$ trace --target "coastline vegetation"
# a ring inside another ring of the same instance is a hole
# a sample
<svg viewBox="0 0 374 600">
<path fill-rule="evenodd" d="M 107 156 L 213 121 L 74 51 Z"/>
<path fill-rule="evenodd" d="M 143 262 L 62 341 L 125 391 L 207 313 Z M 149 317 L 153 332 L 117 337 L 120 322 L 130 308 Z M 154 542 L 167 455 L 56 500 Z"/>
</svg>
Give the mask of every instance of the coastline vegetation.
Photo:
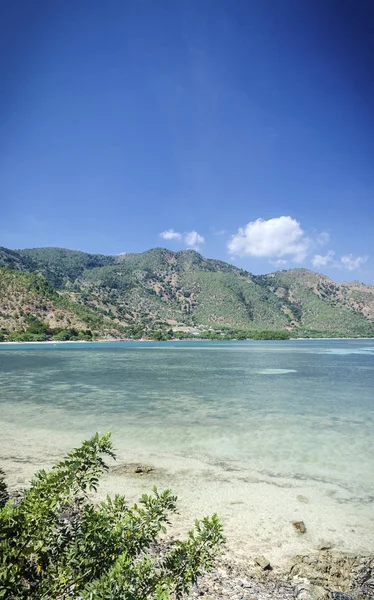
<svg viewBox="0 0 374 600">
<path fill-rule="evenodd" d="M 338 339 L 373 338 L 372 334 L 344 335 L 335 331 L 295 329 L 291 331 L 287 330 L 262 330 L 258 331 L 226 328 L 213 330 L 178 330 L 174 331 L 169 327 L 160 326 L 156 328 L 140 324 L 129 328 L 123 328 L 123 335 L 108 339 L 120 341 L 154 341 L 161 342 L 182 340 L 226 341 L 265 340 L 272 341 L 284 341 L 292 339 Z M 102 341 L 109 340 L 88 329 L 80 330 L 74 327 L 66 328 L 52 328 L 45 322 L 40 321 L 32 316 L 28 316 L 28 325 L 26 329 L 11 332 L 4 328 L 0 330 L 0 342 L 16 342 L 77 341 Z"/>
<path fill-rule="evenodd" d="M 135 600 L 166 600 L 171 597 L 181 599 L 203 572 L 212 568 L 214 560 L 224 541 L 221 524 L 216 515 L 196 522 L 186 541 L 177 541 L 170 545 L 157 543 L 159 535 L 166 532 L 170 515 L 176 512 L 176 498 L 169 490 L 159 493 L 155 487 L 150 495 L 143 494 L 137 504 L 129 507 L 123 495 L 111 496 L 99 504 L 92 501 L 92 493 L 97 490 L 100 478 L 108 468 L 104 458 L 115 458 L 109 433 L 101 437 L 97 434 L 70 453 L 49 471 L 42 470 L 38 472 L 20 498 L 10 499 L 4 480 L 4 475 L 0 470 L 0 597 L 14 600 L 79 598 L 83 600 L 121 600 L 126 597 Z"/>
<path fill-rule="evenodd" d="M 16 341 L 23 342 L 32 341 L 36 342 L 53 340 L 58 341 L 79 341 L 81 340 L 90 341 L 94 338 L 90 329 L 80 331 L 75 328 L 52 328 L 45 322 L 39 320 L 35 317 L 31 315 L 27 315 L 26 320 L 28 324 L 27 328 L 24 330 L 13 332 L 8 332 L 7 337 L 8 341 Z"/>
<path fill-rule="evenodd" d="M 266 330 L 262 331 L 240 330 L 231 329 L 211 330 L 202 330 L 195 333 L 187 331 L 177 331 L 173 332 L 171 329 L 162 331 L 161 329 L 154 332 L 151 336 L 151 340 L 164 341 L 175 339 L 195 339 L 223 341 L 236 340 L 247 340 L 251 339 L 256 340 L 286 340 L 290 339 L 290 333 L 286 330 Z"/>
</svg>

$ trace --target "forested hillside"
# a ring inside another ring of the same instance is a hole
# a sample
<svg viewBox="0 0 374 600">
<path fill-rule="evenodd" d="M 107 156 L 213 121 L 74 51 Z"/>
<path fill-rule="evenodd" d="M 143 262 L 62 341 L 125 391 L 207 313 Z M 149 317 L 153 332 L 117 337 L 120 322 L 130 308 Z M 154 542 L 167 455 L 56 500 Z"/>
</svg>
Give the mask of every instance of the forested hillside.
<svg viewBox="0 0 374 600">
<path fill-rule="evenodd" d="M 159 247 L 140 254 L 128 254 L 117 256 L 98 255 L 58 248 L 42 248 L 16 251 L 0 248 L 0 255 L 0 281 L 1 301 L 0 328 L 13 332 L 26 329 L 28 314 L 46 322 L 53 328 L 74 328 L 78 330 L 93 330 L 96 336 L 110 336 L 139 335 L 165 328 L 187 332 L 191 329 L 222 331 L 227 334 L 265 330 L 289 331 L 296 336 L 370 336 L 374 335 L 374 287 L 354 282 L 350 284 L 337 284 L 324 276 L 305 269 L 282 271 L 263 276 L 256 276 L 222 261 L 207 259 L 192 250 L 174 252 Z"/>
</svg>

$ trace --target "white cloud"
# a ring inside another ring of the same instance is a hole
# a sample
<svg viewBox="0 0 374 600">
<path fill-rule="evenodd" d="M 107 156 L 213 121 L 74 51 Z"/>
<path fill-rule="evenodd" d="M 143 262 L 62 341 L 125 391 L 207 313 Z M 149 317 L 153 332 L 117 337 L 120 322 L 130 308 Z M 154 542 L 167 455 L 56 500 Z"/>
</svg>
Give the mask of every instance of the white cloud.
<svg viewBox="0 0 374 600">
<path fill-rule="evenodd" d="M 282 267 L 286 266 L 288 263 L 288 261 L 283 259 L 277 259 L 279 260 L 271 261 L 270 261 L 273 265 L 279 268 Z"/>
<path fill-rule="evenodd" d="M 311 261 L 313 266 L 316 268 L 319 268 L 327 266 L 332 264 L 334 261 L 335 252 L 331 250 L 325 255 L 322 255 L 318 254 L 314 255 Z"/>
<path fill-rule="evenodd" d="M 201 244 L 205 243 L 205 238 L 201 235 L 195 231 L 193 231 L 182 233 L 178 232 L 173 229 L 170 229 L 160 233 L 160 237 L 166 240 L 183 240 L 186 246 L 197 249 Z"/>
<path fill-rule="evenodd" d="M 354 270 L 358 268 L 364 263 L 368 260 L 368 256 L 358 256 L 355 258 L 352 254 L 348 254 L 341 257 L 340 261 L 342 266 L 346 269 L 350 271 Z"/>
<path fill-rule="evenodd" d="M 255 221 L 249 223 L 243 228 L 239 228 L 237 233 L 233 236 L 228 245 L 229 252 L 234 255 L 245 256 L 252 256 L 262 258 L 274 258 L 278 259 L 288 255 L 295 262 L 301 262 L 305 259 L 311 244 L 311 240 L 305 236 L 299 222 L 289 216 L 282 216 L 266 220 L 260 218 Z"/>
<path fill-rule="evenodd" d="M 178 232 L 174 231 L 174 229 L 170 229 L 160 233 L 160 237 L 167 240 L 176 239 L 182 239 L 182 234 Z"/>
<path fill-rule="evenodd" d="M 312 264 L 315 268 L 328 267 L 334 267 L 340 269 L 345 269 L 349 271 L 352 271 L 359 268 L 360 266 L 368 260 L 368 256 L 359 256 L 355 257 L 351 254 L 343 255 L 339 259 L 335 259 L 335 252 L 331 249 L 326 255 L 322 255 L 318 254 L 314 255 L 312 259 Z"/>
<path fill-rule="evenodd" d="M 195 231 L 191 231 L 184 234 L 184 241 L 186 245 L 193 248 L 197 248 L 197 247 L 202 244 L 206 242 L 205 241 L 204 237 L 199 234 Z"/>
<path fill-rule="evenodd" d="M 330 240 L 330 236 L 328 232 L 321 232 L 321 233 L 317 235 L 316 240 L 317 244 L 321 246 L 323 246 L 327 244 Z"/>
</svg>

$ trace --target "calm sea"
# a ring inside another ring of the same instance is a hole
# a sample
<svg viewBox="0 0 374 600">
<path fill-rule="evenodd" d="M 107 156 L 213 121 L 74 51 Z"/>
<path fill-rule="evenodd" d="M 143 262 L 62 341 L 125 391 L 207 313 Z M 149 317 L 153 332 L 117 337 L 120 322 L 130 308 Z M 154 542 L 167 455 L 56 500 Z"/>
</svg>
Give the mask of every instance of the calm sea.
<svg viewBox="0 0 374 600">
<path fill-rule="evenodd" d="M 345 550 L 373 550 L 374 524 L 374 340 L 302 341 L 284 342 L 221 342 L 117 343 L 22 345 L 0 345 L 0 460 L 12 486 L 24 486 L 33 471 L 56 460 L 62 453 L 96 431 L 112 430 L 120 464 L 139 461 L 153 466 L 156 471 L 142 478 L 113 474 L 104 481 L 104 491 L 124 491 L 131 499 L 154 484 L 175 489 L 180 497 L 183 515 L 190 519 L 216 510 L 221 514 L 233 548 L 244 555 L 248 551 L 267 551 L 276 561 L 295 551 L 308 551 L 324 539 Z M 295 534 L 290 522 L 302 518 L 308 528 L 305 537 Z"/>
</svg>

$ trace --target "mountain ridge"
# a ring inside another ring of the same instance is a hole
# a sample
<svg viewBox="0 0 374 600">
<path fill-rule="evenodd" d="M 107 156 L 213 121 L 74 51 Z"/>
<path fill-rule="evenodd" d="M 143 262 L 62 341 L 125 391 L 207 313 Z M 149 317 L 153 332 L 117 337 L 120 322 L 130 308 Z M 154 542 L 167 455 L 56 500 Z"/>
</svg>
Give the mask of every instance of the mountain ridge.
<svg viewBox="0 0 374 600">
<path fill-rule="evenodd" d="M 145 330 L 160 327 L 213 329 L 218 330 L 287 330 L 299 335 L 315 335 L 319 333 L 337 335 L 374 335 L 374 287 L 360 282 L 336 283 L 325 275 L 301 268 L 278 271 L 265 275 L 256 275 L 223 261 L 206 258 L 191 248 L 175 252 L 166 248 L 153 248 L 141 253 L 114 255 L 93 254 L 55 247 L 19 250 L 0 248 L 0 266 L 9 270 L 28 273 L 44 278 L 56 293 L 55 300 L 62 297 L 74 307 L 78 306 L 101 319 L 101 329 L 109 335 L 122 336 L 124 332 L 139 326 Z"/>
</svg>

